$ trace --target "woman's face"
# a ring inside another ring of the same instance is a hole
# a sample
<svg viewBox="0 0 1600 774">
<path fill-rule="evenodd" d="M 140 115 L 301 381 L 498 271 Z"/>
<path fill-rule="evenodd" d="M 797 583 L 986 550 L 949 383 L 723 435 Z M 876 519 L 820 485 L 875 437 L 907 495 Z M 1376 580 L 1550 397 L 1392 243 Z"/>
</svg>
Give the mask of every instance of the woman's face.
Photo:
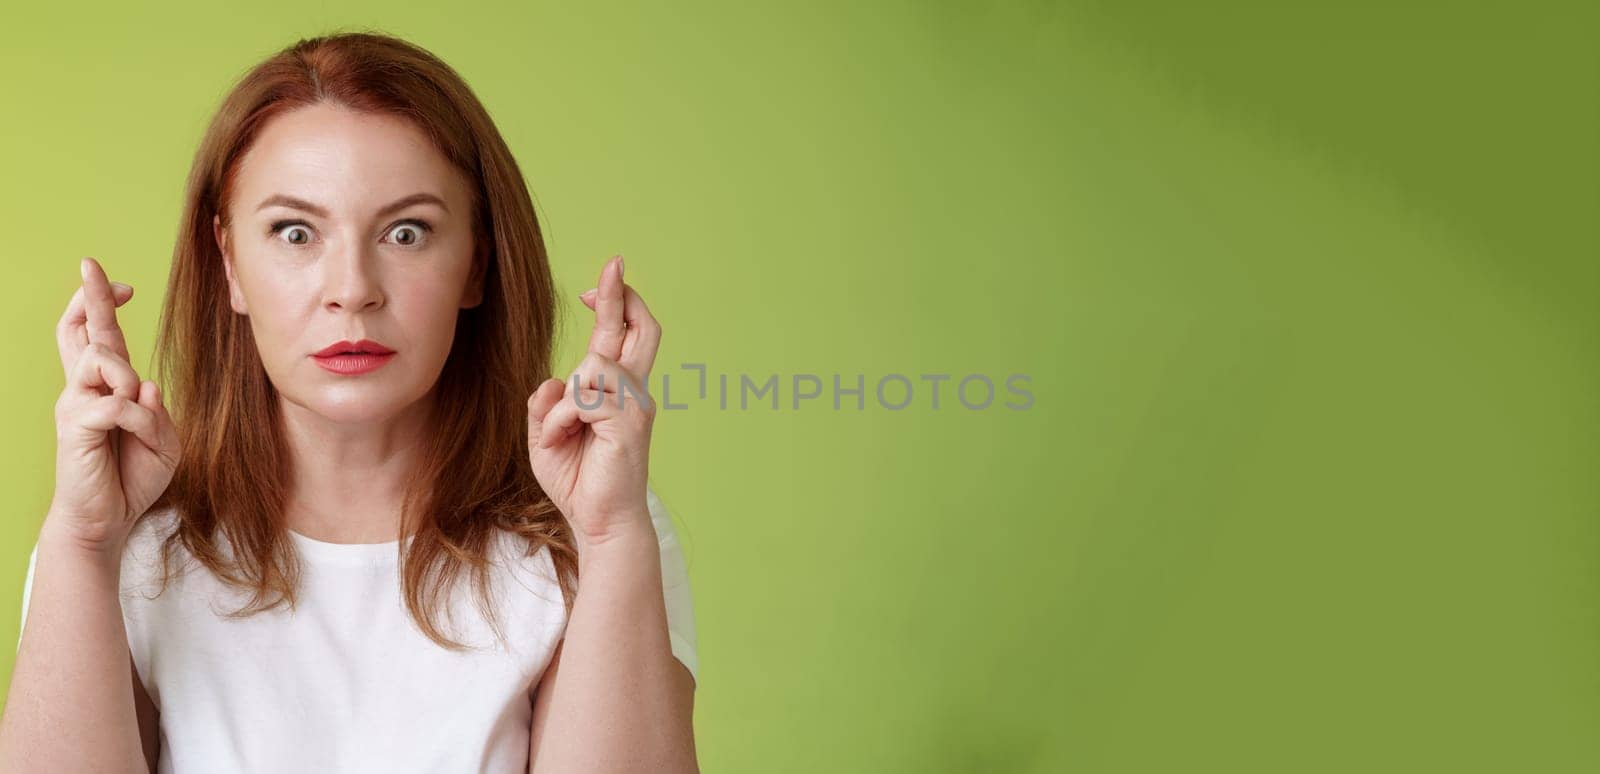
<svg viewBox="0 0 1600 774">
<path fill-rule="evenodd" d="M 468 183 L 413 124 L 393 116 L 364 113 L 326 103 L 287 112 L 269 121 L 238 165 L 231 201 L 224 203 L 232 217 L 227 230 L 213 223 L 224 257 L 232 309 L 247 316 L 266 371 L 283 399 L 335 422 L 362 423 L 389 419 L 427 395 L 436 381 L 451 347 L 459 310 L 477 305 L 482 297 L 483 265 L 475 257 Z M 393 355 L 317 355 L 340 342 L 358 343 L 365 340 L 392 351 Z"/>
</svg>

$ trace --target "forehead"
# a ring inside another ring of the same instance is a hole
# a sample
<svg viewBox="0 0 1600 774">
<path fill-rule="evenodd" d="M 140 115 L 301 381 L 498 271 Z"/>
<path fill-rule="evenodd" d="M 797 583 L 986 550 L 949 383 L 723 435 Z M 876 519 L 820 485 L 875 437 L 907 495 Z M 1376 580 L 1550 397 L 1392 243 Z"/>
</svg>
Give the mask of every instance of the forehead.
<svg viewBox="0 0 1600 774">
<path fill-rule="evenodd" d="M 421 191 L 436 193 L 452 203 L 466 200 L 466 184 L 461 174 L 432 144 L 418 126 L 396 116 L 360 112 L 328 103 L 291 110 L 271 119 L 259 132 L 255 141 L 239 162 L 234 187 L 234 202 L 247 216 L 262 198 L 275 194 L 287 194 L 352 214 L 382 206 L 397 198 Z"/>
</svg>

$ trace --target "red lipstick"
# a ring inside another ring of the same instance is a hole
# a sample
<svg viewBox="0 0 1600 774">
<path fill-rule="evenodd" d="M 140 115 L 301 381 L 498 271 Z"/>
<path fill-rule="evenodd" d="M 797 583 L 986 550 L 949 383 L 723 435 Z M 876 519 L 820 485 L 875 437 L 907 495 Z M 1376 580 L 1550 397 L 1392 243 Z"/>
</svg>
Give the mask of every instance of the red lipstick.
<svg viewBox="0 0 1600 774">
<path fill-rule="evenodd" d="M 360 375 L 376 370 L 391 360 L 396 352 L 378 343 L 365 338 L 356 342 L 340 341 L 326 347 L 312 355 L 315 362 L 324 369 L 340 375 Z"/>
</svg>

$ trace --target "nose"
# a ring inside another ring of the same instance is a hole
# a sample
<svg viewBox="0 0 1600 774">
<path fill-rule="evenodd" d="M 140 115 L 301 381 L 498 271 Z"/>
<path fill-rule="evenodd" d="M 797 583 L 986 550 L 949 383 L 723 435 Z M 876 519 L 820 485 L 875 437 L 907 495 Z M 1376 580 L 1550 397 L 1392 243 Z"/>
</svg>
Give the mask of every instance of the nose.
<svg viewBox="0 0 1600 774">
<path fill-rule="evenodd" d="M 326 251 L 323 258 L 323 283 L 324 305 L 329 311 L 366 311 L 380 307 L 384 301 L 376 263 L 376 256 L 370 251 L 360 246 L 347 246 Z"/>
</svg>

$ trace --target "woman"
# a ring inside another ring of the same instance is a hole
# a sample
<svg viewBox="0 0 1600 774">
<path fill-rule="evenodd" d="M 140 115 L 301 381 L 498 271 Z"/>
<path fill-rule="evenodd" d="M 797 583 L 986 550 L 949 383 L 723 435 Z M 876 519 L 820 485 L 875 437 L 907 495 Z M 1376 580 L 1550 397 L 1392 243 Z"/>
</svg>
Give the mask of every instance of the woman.
<svg viewBox="0 0 1600 774">
<path fill-rule="evenodd" d="M 661 332 L 615 256 L 582 300 L 595 314 L 587 355 L 567 381 L 549 378 L 557 300 L 539 227 L 518 167 L 481 104 L 451 68 L 415 46 L 380 34 L 341 34 L 302 41 L 258 65 L 225 100 L 194 159 L 157 347 L 172 414 L 156 384 L 135 374 L 114 311 L 133 294 L 89 258 L 56 332 L 68 383 L 57 403 L 56 490 L 29 567 L 23 631 L 0 739 L 4 771 L 311 772 L 692 771 L 693 622 L 681 552 L 646 472 L 654 406 L 645 390 Z"/>
</svg>

